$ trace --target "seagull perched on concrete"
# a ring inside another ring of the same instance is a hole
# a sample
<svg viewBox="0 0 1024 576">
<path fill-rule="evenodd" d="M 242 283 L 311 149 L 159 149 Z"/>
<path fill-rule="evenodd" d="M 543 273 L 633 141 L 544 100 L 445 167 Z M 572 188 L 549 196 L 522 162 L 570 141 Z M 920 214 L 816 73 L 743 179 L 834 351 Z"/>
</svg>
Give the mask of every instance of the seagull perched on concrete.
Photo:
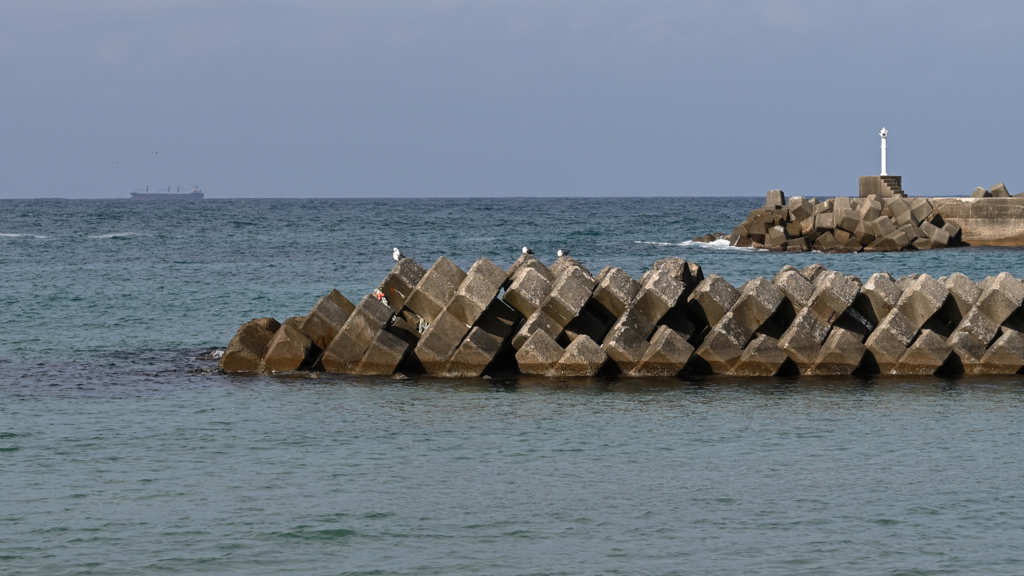
<svg viewBox="0 0 1024 576">
<path fill-rule="evenodd" d="M 393 257 L 395 261 L 399 261 L 404 258 L 406 258 L 397 247 L 394 247 L 393 252 Z"/>
<path fill-rule="evenodd" d="M 570 253 L 570 251 L 566 250 L 559 249 L 557 252 L 557 256 L 559 257 L 568 256 Z"/>
<path fill-rule="evenodd" d="M 534 253 L 534 251 L 525 246 L 523 246 L 522 251 L 523 254 L 533 255 Z"/>
</svg>

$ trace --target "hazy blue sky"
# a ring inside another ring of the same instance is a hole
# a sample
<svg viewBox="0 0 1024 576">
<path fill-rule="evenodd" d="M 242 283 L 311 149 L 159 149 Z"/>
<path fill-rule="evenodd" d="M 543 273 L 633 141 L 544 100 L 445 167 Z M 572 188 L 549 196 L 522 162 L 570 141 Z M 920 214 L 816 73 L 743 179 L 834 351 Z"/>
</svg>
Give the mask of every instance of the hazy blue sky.
<svg viewBox="0 0 1024 576">
<path fill-rule="evenodd" d="M 210 197 L 759 195 L 774 187 L 793 195 L 855 194 L 857 175 L 879 173 L 879 129 L 889 128 L 889 173 L 904 175 L 904 187 L 910 194 L 960 194 L 1004 180 L 1012 193 L 1024 192 L 1024 76 L 1024 2 L 880 1 L 845 2 L 807 1 L 425 1 L 3 0 L 0 4 L 0 197 L 125 197 L 134 188 L 198 184 Z"/>
</svg>

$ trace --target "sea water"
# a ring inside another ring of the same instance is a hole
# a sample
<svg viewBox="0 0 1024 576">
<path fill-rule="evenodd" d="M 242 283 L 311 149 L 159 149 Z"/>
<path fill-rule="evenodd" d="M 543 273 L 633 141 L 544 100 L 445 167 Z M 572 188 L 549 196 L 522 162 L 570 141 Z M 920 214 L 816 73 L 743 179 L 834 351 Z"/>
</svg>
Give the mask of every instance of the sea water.
<svg viewBox="0 0 1024 576">
<path fill-rule="evenodd" d="M 256 316 L 300 316 L 333 287 L 357 302 L 391 269 L 393 246 L 427 266 L 442 255 L 466 269 L 481 256 L 507 267 L 527 245 L 549 264 L 557 249 L 568 249 L 594 272 L 609 264 L 638 276 L 660 257 L 681 256 L 734 283 L 814 262 L 866 279 L 872 272 L 948 274 L 958 270 L 976 280 L 1005 271 L 1024 277 L 1019 250 L 979 248 L 884 254 L 781 254 L 691 242 L 696 235 L 730 230 L 763 200 L 739 198 L 326 200 L 206 200 L 195 202 L 0 200 L 0 574 L 740 574 L 1024 574 L 1024 413 L 1024 379 L 736 379 L 551 381 L 229 376 L 216 373 L 216 356 L 242 322 Z"/>
</svg>

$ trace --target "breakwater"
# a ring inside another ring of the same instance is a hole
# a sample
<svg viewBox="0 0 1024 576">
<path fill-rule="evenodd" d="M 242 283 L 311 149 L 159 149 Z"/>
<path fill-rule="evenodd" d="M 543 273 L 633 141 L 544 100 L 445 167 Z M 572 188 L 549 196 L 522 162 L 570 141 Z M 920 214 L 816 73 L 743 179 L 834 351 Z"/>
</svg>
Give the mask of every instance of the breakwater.
<svg viewBox="0 0 1024 576">
<path fill-rule="evenodd" d="M 303 370 L 372 375 L 411 374 L 463 377 L 514 373 L 560 377 L 612 374 L 673 377 L 685 373 L 754 376 L 884 374 L 908 375 L 1015 374 L 1024 366 L 1024 283 L 1006 272 L 977 282 L 958 272 L 941 278 L 915 274 L 895 278 L 881 271 L 864 281 L 814 264 L 801 269 L 787 265 L 772 278 L 753 278 L 737 288 L 716 274 L 705 275 L 700 265 L 677 258 L 659 260 L 637 280 L 618 268 L 606 267 L 595 275 L 573 258 L 561 257 L 549 267 L 526 253 L 505 271 L 484 257 L 465 272 L 443 256 L 427 270 L 411 258 L 402 258 L 374 291 L 355 304 L 335 290 L 319 299 L 307 315 L 279 322 L 267 317 L 243 323 L 225 351 L 219 366 L 226 372 L 289 372 Z"/>
<path fill-rule="evenodd" d="M 728 238 L 732 246 L 761 248 L 778 251 L 862 252 L 885 252 L 953 247 L 961 245 L 963 233 L 960 225 L 954 220 L 948 222 L 927 197 L 908 198 L 900 193 L 885 197 L 873 194 L 860 198 L 838 197 L 820 201 L 815 198 L 792 197 L 788 202 L 782 190 L 768 191 L 765 206 L 751 211 L 746 219 L 734 229 Z M 712 238 L 697 238 L 704 242 Z"/>
</svg>

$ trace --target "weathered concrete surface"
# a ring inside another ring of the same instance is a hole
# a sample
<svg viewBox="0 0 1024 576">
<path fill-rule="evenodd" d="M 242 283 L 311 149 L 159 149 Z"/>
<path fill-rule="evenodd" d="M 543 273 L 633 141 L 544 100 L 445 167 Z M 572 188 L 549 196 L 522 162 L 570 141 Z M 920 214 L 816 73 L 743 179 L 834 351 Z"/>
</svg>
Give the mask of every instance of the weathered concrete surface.
<svg viewBox="0 0 1024 576">
<path fill-rule="evenodd" d="M 314 344 L 321 349 L 326 349 L 355 308 L 355 306 L 337 290 L 332 290 L 329 294 L 321 298 L 313 307 L 307 316 L 303 319 L 298 328 L 311 339 Z"/>
<path fill-rule="evenodd" d="M 288 318 L 281 326 L 267 347 L 263 360 L 263 370 L 271 372 L 289 372 L 298 370 L 306 361 L 313 347 L 312 340 L 298 328 L 303 317 Z"/>
<path fill-rule="evenodd" d="M 1024 197 L 1012 197 L 1008 198 L 932 198 L 931 202 L 936 213 L 940 214 L 944 222 L 954 224 L 961 229 L 963 242 L 976 246 L 982 245 L 993 246 L 1024 246 Z"/>
<path fill-rule="evenodd" d="M 257 318 L 242 324 L 228 345 L 219 363 L 220 368 L 226 372 L 255 372 L 259 370 L 265 351 L 277 332 L 280 328 L 280 324 L 274 318 Z"/>
<path fill-rule="evenodd" d="M 647 377 L 645 376 L 661 377 L 676 376 L 686 367 L 695 349 L 679 332 L 663 325 L 654 334 L 646 351 L 641 359 L 630 372 L 630 376 Z"/>
<path fill-rule="evenodd" d="M 391 308 L 378 300 L 372 294 L 364 297 L 360 302 L 324 352 L 321 361 L 326 371 L 337 373 L 350 373 L 357 367 L 365 352 L 379 332 L 386 328 L 393 314 Z"/>
<path fill-rule="evenodd" d="M 936 279 L 926 274 L 907 274 L 896 279 L 887 273 L 873 274 L 866 283 L 815 264 L 799 270 L 787 265 L 771 280 L 756 277 L 737 289 L 715 274 L 704 277 L 700 267 L 678 258 L 661 259 L 637 281 L 618 268 L 605 267 L 596 278 L 574 260 L 563 257 L 553 272 L 524 258 L 514 280 L 487 259 L 479 260 L 466 275 L 442 259 L 422 277 L 400 311 L 376 290 L 354 306 L 335 290 L 318 301 L 307 316 L 290 318 L 281 325 L 269 317 L 243 323 L 225 351 L 220 365 L 225 372 L 285 372 L 322 369 L 334 373 L 388 375 L 397 371 L 451 377 L 478 377 L 487 373 L 569 377 L 619 373 L 637 377 L 710 373 L 744 376 L 841 375 L 1013 374 L 1024 369 L 1024 283 L 1006 272 L 977 282 L 958 272 Z M 927 211 L 925 202 L 895 196 L 886 200 L 882 209 L 909 221 L 899 233 L 913 232 L 914 210 Z M 843 214 L 873 215 L 881 202 L 870 198 L 836 202 Z M 932 234 L 951 225 L 937 218 L 918 227 L 920 234 Z M 429 325 L 411 306 L 425 313 L 442 299 L 447 301 Z M 756 216 L 767 225 L 782 216 L 783 208 L 771 208 Z M 813 214 L 818 204 L 793 200 L 801 215 Z M 395 268 L 384 285 L 397 285 L 402 268 Z M 496 298 L 503 286 L 507 289 L 504 300 Z M 415 303 L 418 290 L 427 304 Z"/>
</svg>

